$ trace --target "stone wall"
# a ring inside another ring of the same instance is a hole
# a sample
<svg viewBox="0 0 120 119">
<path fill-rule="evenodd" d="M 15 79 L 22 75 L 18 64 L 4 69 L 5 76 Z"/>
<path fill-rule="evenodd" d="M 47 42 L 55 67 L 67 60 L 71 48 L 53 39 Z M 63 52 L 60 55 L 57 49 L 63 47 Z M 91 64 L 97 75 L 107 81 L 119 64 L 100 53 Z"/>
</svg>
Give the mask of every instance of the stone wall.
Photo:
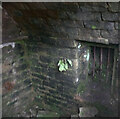
<svg viewBox="0 0 120 119">
<path fill-rule="evenodd" d="M 7 44 L 9 43 L 5 44 L 2 50 L 3 55 L 2 58 L 2 86 L 3 84 L 2 91 L 2 99 L 3 99 L 2 103 L 3 111 L 2 113 L 3 117 L 17 117 L 21 114 L 26 116 L 28 115 L 24 113 L 26 109 L 26 108 L 32 101 L 33 96 L 32 91 L 32 86 L 30 77 L 29 72 L 28 66 L 24 58 L 24 53 L 25 53 L 23 48 L 24 47 L 19 44 L 11 43 Z"/>
<path fill-rule="evenodd" d="M 35 116 L 39 115 L 40 117 L 40 112 L 45 111 L 44 113 L 50 115 L 54 116 L 63 115 L 63 116 L 72 114 L 77 113 L 77 105 L 74 99 L 74 94 L 76 91 L 75 85 L 74 84 L 77 77 L 76 72 L 76 67 L 77 69 L 76 62 L 77 58 L 76 53 L 76 49 L 74 46 L 69 48 L 63 47 L 64 45 L 61 47 L 52 46 L 47 44 L 36 41 L 33 42 L 28 40 L 19 40 L 21 41 L 16 41 L 15 46 L 15 48 L 10 47 L 12 46 L 7 46 L 3 48 L 3 116 L 15 116 L 13 117 L 20 116 Z M 73 63 L 73 67 L 68 70 L 67 72 L 60 72 L 59 73 L 57 64 L 59 60 L 64 58 L 68 58 L 71 59 Z M 71 42 L 73 41 L 69 42 L 69 44 L 74 44 Z M 8 109 L 11 110 L 7 114 Z M 37 111 L 37 107 L 38 109 L 38 114 Z"/>
<path fill-rule="evenodd" d="M 46 116 L 50 117 L 65 116 L 69 116 L 78 114 L 79 106 L 86 106 L 86 101 L 93 99 L 95 104 L 87 104 L 87 106 L 90 105 L 97 107 L 99 111 L 104 110 L 103 112 L 99 112 L 98 116 L 116 116 L 117 111 L 112 115 L 109 113 L 113 113 L 113 109 L 111 112 L 107 113 L 108 112 L 107 108 L 111 108 L 115 107 L 117 102 L 115 99 L 115 105 L 109 105 L 106 109 L 106 107 L 101 107 L 100 103 L 105 100 L 102 99 L 101 102 L 97 102 L 99 98 L 106 96 L 107 101 L 110 101 L 111 99 L 110 91 L 108 90 L 104 93 L 102 93 L 95 99 L 92 94 L 92 98 L 84 100 L 80 96 L 80 95 L 76 97 L 78 90 L 87 87 L 89 91 L 85 93 L 86 97 L 89 97 L 87 93 L 91 91 L 92 87 L 90 87 L 88 81 L 81 83 L 81 81 L 87 79 L 86 75 L 88 72 L 88 62 L 84 60 L 85 51 L 87 51 L 88 47 L 84 47 L 79 48 L 81 41 L 85 41 L 89 42 L 96 43 L 106 44 L 106 46 L 115 44 L 117 49 L 117 45 L 119 42 L 118 38 L 119 22 L 118 15 L 119 11 L 118 7 L 118 3 L 38 3 L 3 3 L 3 8 L 5 8 L 8 13 L 15 21 L 19 25 L 20 31 L 13 32 L 5 29 L 3 31 L 3 39 L 5 42 L 14 41 L 15 43 L 15 47 L 8 46 L 3 48 L 3 62 L 2 60 L 3 68 L 3 115 L 4 117 L 8 116 L 12 117 L 25 116 L 23 117 L 30 116 L 39 116 L 37 117 Z M 59 72 L 57 64 L 60 59 L 70 59 L 74 65 L 65 72 Z M 21 30 L 24 33 L 21 33 L 28 36 L 27 40 L 18 38 Z M 99 89 L 104 89 L 99 86 L 103 84 L 98 84 Z M 80 80 L 80 85 L 77 84 L 78 80 Z M 80 58 L 81 53 L 83 57 L 83 59 Z M 106 106 L 106 102 L 101 103 Z M 12 34 L 12 37 L 6 37 Z M 9 29 L 15 29 L 15 27 Z M 98 93 L 96 89 L 96 93 Z"/>
<path fill-rule="evenodd" d="M 74 40 L 79 40 L 95 42 L 99 42 L 109 44 L 109 43 L 113 43 L 117 44 L 118 42 L 118 31 L 119 27 L 118 25 L 119 21 L 118 14 L 119 12 L 118 3 L 66 3 L 61 3 L 57 2 L 59 3 L 38 3 L 40 4 L 34 3 L 27 3 L 29 4 L 21 3 L 3 3 L 3 7 L 8 10 L 7 11 L 19 25 L 24 30 L 28 33 L 32 33 L 32 35 L 37 35 L 41 37 L 42 38 L 46 37 L 48 38 L 53 37 L 57 39 L 62 39 L 66 38 Z"/>
</svg>

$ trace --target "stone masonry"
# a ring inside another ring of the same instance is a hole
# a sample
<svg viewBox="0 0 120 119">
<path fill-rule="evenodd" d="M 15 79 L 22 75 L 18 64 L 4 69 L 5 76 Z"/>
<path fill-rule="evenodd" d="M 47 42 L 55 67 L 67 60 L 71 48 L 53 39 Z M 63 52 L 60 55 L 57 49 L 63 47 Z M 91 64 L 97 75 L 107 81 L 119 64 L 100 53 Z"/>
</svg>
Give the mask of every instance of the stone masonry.
<svg viewBox="0 0 120 119">
<path fill-rule="evenodd" d="M 77 87 L 76 87 L 75 83 L 77 79 L 81 79 L 78 74 L 79 74 L 81 70 L 81 66 L 79 62 L 79 50 L 78 48 L 79 42 L 83 41 L 107 45 L 115 45 L 118 49 L 119 41 L 119 37 L 118 32 L 120 28 L 119 23 L 120 22 L 119 17 L 119 3 L 94 3 L 76 3 L 71 3 L 3 3 L 3 14 L 4 16 L 5 12 L 12 18 L 8 18 L 3 17 L 3 27 L 3 36 L 3 43 L 7 43 L 11 42 L 15 43 L 15 46 L 10 45 L 3 48 L 2 66 L 3 68 L 2 76 L 3 84 L 3 117 L 47 117 L 56 117 L 63 116 L 70 117 L 71 115 L 75 115 L 79 113 L 78 108 L 85 105 L 81 104 L 85 101 L 81 99 L 79 100 L 81 101 L 75 100 L 75 96 Z M 59 72 L 57 64 L 60 59 L 70 59 L 74 65 L 65 72 Z M 109 113 L 100 113 L 99 116 L 118 116 L 116 113 L 112 115 L 106 115 Z M 9 26 L 10 22 L 14 25 Z M 116 74 L 116 80 L 118 77 Z M 9 23 L 8 19 L 10 19 Z M 116 71 L 118 71 L 118 67 Z"/>
</svg>

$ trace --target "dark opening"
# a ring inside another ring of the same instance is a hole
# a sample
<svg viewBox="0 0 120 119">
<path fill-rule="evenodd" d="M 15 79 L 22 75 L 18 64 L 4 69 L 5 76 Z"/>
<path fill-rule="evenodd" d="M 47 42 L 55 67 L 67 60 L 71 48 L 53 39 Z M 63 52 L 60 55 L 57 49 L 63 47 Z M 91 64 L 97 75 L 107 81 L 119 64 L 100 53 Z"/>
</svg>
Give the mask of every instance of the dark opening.
<svg viewBox="0 0 120 119">
<path fill-rule="evenodd" d="M 88 75 L 91 76 L 91 77 L 94 81 L 96 78 L 102 81 L 105 81 L 111 85 L 112 77 L 113 68 L 114 62 L 114 48 L 99 47 L 97 46 L 91 46 L 90 60 L 89 67 L 90 71 L 89 69 Z"/>
</svg>

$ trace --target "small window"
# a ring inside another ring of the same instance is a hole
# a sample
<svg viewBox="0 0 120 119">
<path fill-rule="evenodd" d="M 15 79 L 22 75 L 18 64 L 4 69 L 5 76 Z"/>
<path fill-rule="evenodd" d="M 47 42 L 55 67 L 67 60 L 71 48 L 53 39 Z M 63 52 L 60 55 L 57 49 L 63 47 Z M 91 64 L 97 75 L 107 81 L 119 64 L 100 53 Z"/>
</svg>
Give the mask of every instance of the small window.
<svg viewBox="0 0 120 119">
<path fill-rule="evenodd" d="M 101 47 L 95 46 L 91 46 L 89 66 L 89 69 L 88 76 L 92 78 L 91 79 L 95 80 L 97 79 L 99 80 L 108 82 L 110 84 L 112 80 L 112 76 L 114 61 L 114 48 Z M 100 78 L 97 78 L 98 77 Z"/>
<path fill-rule="evenodd" d="M 83 42 L 79 42 L 78 45 L 78 54 L 79 66 L 78 70 L 79 80 L 81 82 L 80 80 L 83 80 L 88 79 L 90 81 L 96 81 L 104 82 L 111 87 L 115 84 L 116 68 L 117 65 L 118 47 L 117 45 L 108 45 L 93 43 Z"/>
</svg>

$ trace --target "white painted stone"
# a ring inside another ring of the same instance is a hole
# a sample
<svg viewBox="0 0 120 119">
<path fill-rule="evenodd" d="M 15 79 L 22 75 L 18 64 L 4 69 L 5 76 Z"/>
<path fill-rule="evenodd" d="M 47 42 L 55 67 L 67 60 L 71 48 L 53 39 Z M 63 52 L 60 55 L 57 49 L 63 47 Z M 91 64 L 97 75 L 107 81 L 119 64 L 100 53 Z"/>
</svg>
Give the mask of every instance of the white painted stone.
<svg viewBox="0 0 120 119">
<path fill-rule="evenodd" d="M 15 43 L 13 42 L 8 43 L 0 44 L 0 48 L 4 48 L 3 47 L 11 45 L 13 49 L 15 47 Z"/>
</svg>

